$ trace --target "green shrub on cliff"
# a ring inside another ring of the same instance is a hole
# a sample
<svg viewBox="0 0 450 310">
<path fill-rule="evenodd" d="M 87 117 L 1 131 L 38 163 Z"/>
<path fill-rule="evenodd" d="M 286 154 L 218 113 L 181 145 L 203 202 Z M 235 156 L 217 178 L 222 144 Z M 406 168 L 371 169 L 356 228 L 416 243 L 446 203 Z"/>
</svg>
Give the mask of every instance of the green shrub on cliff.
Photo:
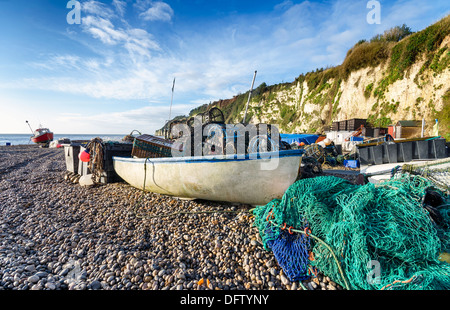
<svg viewBox="0 0 450 310">
<path fill-rule="evenodd" d="M 447 141 L 450 141 L 450 87 L 446 92 L 443 97 L 443 107 L 442 111 L 436 111 L 434 114 L 434 118 L 439 120 L 439 134 L 443 136 Z"/>
</svg>

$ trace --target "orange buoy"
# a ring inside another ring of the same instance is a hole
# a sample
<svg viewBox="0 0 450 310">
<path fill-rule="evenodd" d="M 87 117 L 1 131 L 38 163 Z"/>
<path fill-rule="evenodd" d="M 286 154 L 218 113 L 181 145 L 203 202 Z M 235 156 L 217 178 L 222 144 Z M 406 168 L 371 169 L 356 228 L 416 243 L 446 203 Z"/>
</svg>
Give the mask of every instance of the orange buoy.
<svg viewBox="0 0 450 310">
<path fill-rule="evenodd" d="M 89 162 L 90 158 L 90 154 L 88 149 L 86 149 L 82 152 L 80 152 L 79 157 L 80 160 L 84 162 Z"/>
</svg>

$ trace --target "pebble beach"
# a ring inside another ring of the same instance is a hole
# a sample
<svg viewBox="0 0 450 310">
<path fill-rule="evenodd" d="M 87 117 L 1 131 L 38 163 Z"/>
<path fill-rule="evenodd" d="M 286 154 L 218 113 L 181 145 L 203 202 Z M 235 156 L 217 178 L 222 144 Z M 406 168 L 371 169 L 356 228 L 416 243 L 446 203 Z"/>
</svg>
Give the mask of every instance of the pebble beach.
<svg viewBox="0 0 450 310">
<path fill-rule="evenodd" d="M 299 282 L 289 281 L 275 259 L 273 253 L 263 248 L 248 205 L 235 205 L 195 200 L 189 201 L 152 193 L 145 193 L 122 182 L 86 187 L 65 180 L 66 167 L 63 149 L 40 148 L 34 145 L 0 146 L 0 290 L 305 290 L 343 290 L 332 279 L 319 273 L 318 278 Z"/>
</svg>

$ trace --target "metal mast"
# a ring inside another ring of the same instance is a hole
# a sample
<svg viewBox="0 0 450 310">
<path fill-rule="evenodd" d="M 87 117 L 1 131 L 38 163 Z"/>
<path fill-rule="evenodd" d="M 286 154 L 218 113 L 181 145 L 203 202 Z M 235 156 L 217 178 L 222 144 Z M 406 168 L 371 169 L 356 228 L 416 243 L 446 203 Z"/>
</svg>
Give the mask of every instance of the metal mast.
<svg viewBox="0 0 450 310">
<path fill-rule="evenodd" d="M 248 110 L 249 102 L 251 98 L 252 93 L 255 80 L 257 72 L 256 70 L 253 77 L 253 79 L 250 90 L 248 100 L 247 102 L 245 111 L 244 116 L 243 122 L 244 124 L 246 123 L 246 119 Z"/>
<path fill-rule="evenodd" d="M 174 89 L 175 83 L 175 79 L 174 77 L 172 91 L 171 102 L 169 114 L 169 122 L 171 119 L 171 114 L 173 99 Z"/>
</svg>

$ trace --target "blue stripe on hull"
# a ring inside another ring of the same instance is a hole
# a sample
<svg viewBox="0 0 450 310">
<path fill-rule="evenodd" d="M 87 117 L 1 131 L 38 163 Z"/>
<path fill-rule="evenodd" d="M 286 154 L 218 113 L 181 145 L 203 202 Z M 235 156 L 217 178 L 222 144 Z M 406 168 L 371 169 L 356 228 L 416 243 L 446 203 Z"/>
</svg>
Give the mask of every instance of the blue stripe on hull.
<svg viewBox="0 0 450 310">
<path fill-rule="evenodd" d="M 289 157 L 299 157 L 303 154 L 303 150 L 285 150 L 285 151 L 258 153 L 249 154 L 241 155 L 234 154 L 228 155 L 213 155 L 205 156 L 183 157 L 147 158 L 137 158 L 139 159 L 124 157 L 113 157 L 113 160 L 117 161 L 139 163 L 143 163 L 149 161 L 155 163 L 204 163 L 211 162 L 209 163 L 226 162 L 243 161 L 254 160 L 278 158 Z"/>
</svg>

